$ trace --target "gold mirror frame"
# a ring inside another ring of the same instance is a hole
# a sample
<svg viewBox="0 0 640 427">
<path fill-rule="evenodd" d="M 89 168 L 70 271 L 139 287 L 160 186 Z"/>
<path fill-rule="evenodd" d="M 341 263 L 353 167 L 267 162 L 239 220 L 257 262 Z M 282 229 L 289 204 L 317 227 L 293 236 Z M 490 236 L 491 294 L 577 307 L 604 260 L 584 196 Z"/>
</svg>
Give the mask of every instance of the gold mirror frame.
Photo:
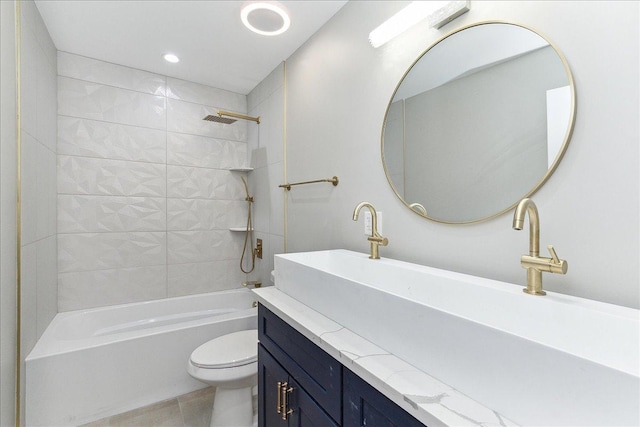
<svg viewBox="0 0 640 427">
<path fill-rule="evenodd" d="M 576 95 L 574 79 L 566 59 L 555 43 L 539 32 L 528 26 L 505 21 L 493 20 L 484 21 L 464 26 L 445 35 L 428 47 L 411 65 L 403 75 L 396 87 L 391 97 L 385 113 L 381 134 L 381 156 L 384 170 L 388 182 L 398 199 L 412 212 L 422 217 L 438 223 L 451 224 L 471 224 L 490 220 L 514 209 L 518 202 L 523 198 L 529 197 L 542 187 L 556 170 L 568 147 L 574 129 L 576 114 Z M 385 159 L 384 146 L 385 129 L 391 106 L 400 87 L 407 76 L 418 62 L 432 49 L 437 45 L 452 36 L 465 30 L 488 24 L 497 24 L 510 25 L 531 31 L 547 42 L 554 50 L 563 65 L 569 83 L 571 104 L 569 117 L 569 121 L 563 142 L 553 162 L 536 185 L 507 207 L 492 215 L 468 221 L 449 221 L 431 217 L 416 210 L 410 206 L 398 192 L 393 182 Z"/>
</svg>

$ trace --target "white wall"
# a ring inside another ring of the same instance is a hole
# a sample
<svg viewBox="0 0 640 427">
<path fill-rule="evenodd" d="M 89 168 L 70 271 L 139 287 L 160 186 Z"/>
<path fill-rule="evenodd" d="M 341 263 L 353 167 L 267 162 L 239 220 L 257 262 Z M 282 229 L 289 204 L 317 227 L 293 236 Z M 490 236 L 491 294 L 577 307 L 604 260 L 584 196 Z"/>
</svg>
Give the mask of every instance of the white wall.
<svg viewBox="0 0 640 427">
<path fill-rule="evenodd" d="M 245 226 L 246 205 L 240 173 L 228 169 L 247 165 L 247 122 L 241 120 L 229 125 L 202 121 L 203 117 L 220 109 L 246 112 L 247 96 L 63 52 L 58 53 L 58 168 L 59 310 L 63 311 L 237 288 L 246 277 L 238 269 L 244 235 L 229 231 L 230 227 Z"/>
<path fill-rule="evenodd" d="M 27 355 L 57 312 L 57 286 L 56 193 L 56 113 L 57 109 L 56 86 L 56 49 L 33 1 L 22 1 L 21 6 L 21 80 L 20 84 L 21 98 L 21 220 L 22 237 L 21 270 L 22 313 L 21 331 L 23 356 Z"/>
<path fill-rule="evenodd" d="M 16 148 L 16 84 L 15 49 L 15 5 L 13 1 L 1 1 L 0 6 L 0 165 L 0 426 L 12 426 L 15 421 L 16 323 L 16 192 L 17 187 Z"/>
<path fill-rule="evenodd" d="M 263 239 L 263 259 L 256 259 L 256 270 L 249 276 L 253 280 L 261 280 L 265 285 L 270 284 L 270 274 L 273 269 L 273 253 L 284 253 L 284 190 L 278 187 L 284 180 L 284 105 L 284 80 L 285 64 L 281 63 L 259 84 L 248 94 L 249 115 L 261 117 L 261 123 L 255 126 L 250 124 L 248 134 L 250 165 L 254 170 L 248 174 L 250 190 L 255 200 L 253 213 L 254 219 L 255 238 Z"/>
<path fill-rule="evenodd" d="M 339 175 L 339 187 L 309 186 L 298 188 L 288 201 L 288 250 L 292 252 L 340 247 L 366 252 L 368 248 L 362 224 L 351 221 L 352 208 L 363 199 L 372 202 L 384 215 L 384 233 L 391 243 L 380 251 L 385 256 L 524 285 L 525 275 L 518 258 L 528 250 L 528 233 L 512 231 L 510 214 L 469 226 L 451 226 L 430 222 L 409 211 L 395 196 L 384 175 L 380 153 L 380 134 L 385 111 L 398 81 L 416 57 L 445 33 L 468 24 L 486 20 L 504 20 L 531 26 L 552 40 L 565 55 L 574 75 L 578 100 L 576 126 L 568 151 L 554 176 L 533 196 L 541 215 L 541 245 L 554 244 L 560 256 L 570 263 L 567 276 L 545 274 L 544 285 L 548 290 L 639 308 L 639 187 L 638 116 L 639 15 L 637 2 L 586 2 L 566 1 L 544 2 L 472 2 L 471 11 L 440 30 L 427 29 L 424 22 L 377 50 L 368 45 L 368 33 L 408 2 L 350 2 L 287 61 L 287 173 L 290 180 L 311 179 Z"/>
</svg>

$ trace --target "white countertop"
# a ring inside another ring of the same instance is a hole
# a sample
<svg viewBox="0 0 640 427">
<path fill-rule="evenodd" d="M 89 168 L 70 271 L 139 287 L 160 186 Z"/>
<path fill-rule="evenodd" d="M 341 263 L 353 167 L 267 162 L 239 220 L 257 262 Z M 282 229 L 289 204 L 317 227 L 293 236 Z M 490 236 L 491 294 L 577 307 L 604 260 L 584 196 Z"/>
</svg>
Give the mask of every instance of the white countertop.
<svg viewBox="0 0 640 427">
<path fill-rule="evenodd" d="M 318 346 L 414 417 L 430 427 L 441 426 L 518 426 L 493 410 L 486 407 L 397 357 L 296 300 L 272 286 L 270 287 L 252 290 L 261 303 Z"/>
</svg>

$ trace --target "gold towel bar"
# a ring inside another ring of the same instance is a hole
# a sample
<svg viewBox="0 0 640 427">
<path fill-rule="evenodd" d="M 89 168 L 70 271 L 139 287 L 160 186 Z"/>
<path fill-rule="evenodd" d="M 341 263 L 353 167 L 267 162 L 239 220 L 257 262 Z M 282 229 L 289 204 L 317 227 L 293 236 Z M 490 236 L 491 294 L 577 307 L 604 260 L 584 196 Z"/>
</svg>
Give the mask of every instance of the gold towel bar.
<svg viewBox="0 0 640 427">
<path fill-rule="evenodd" d="M 332 178 L 301 182 L 294 183 L 290 183 L 279 185 L 280 188 L 284 188 L 288 191 L 290 191 L 292 186 L 299 185 L 310 184 L 314 183 L 329 182 L 333 184 L 333 186 L 337 186 L 339 182 L 339 180 L 337 176 L 333 176 Z"/>
</svg>

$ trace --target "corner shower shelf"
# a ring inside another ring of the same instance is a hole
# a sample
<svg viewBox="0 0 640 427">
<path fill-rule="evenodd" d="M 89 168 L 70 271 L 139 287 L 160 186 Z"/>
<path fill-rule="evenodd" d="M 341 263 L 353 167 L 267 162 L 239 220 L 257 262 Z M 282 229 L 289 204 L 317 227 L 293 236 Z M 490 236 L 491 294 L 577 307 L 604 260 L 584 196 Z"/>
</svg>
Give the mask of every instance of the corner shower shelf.
<svg viewBox="0 0 640 427">
<path fill-rule="evenodd" d="M 246 227 L 231 227 L 230 226 L 229 231 L 236 232 L 244 232 L 246 231 Z M 251 227 L 250 231 L 254 231 L 253 227 L 252 229 Z"/>
<path fill-rule="evenodd" d="M 247 172 L 253 171 L 254 169 L 255 168 L 247 167 L 232 167 L 234 168 L 229 168 L 230 171 Z"/>
</svg>

